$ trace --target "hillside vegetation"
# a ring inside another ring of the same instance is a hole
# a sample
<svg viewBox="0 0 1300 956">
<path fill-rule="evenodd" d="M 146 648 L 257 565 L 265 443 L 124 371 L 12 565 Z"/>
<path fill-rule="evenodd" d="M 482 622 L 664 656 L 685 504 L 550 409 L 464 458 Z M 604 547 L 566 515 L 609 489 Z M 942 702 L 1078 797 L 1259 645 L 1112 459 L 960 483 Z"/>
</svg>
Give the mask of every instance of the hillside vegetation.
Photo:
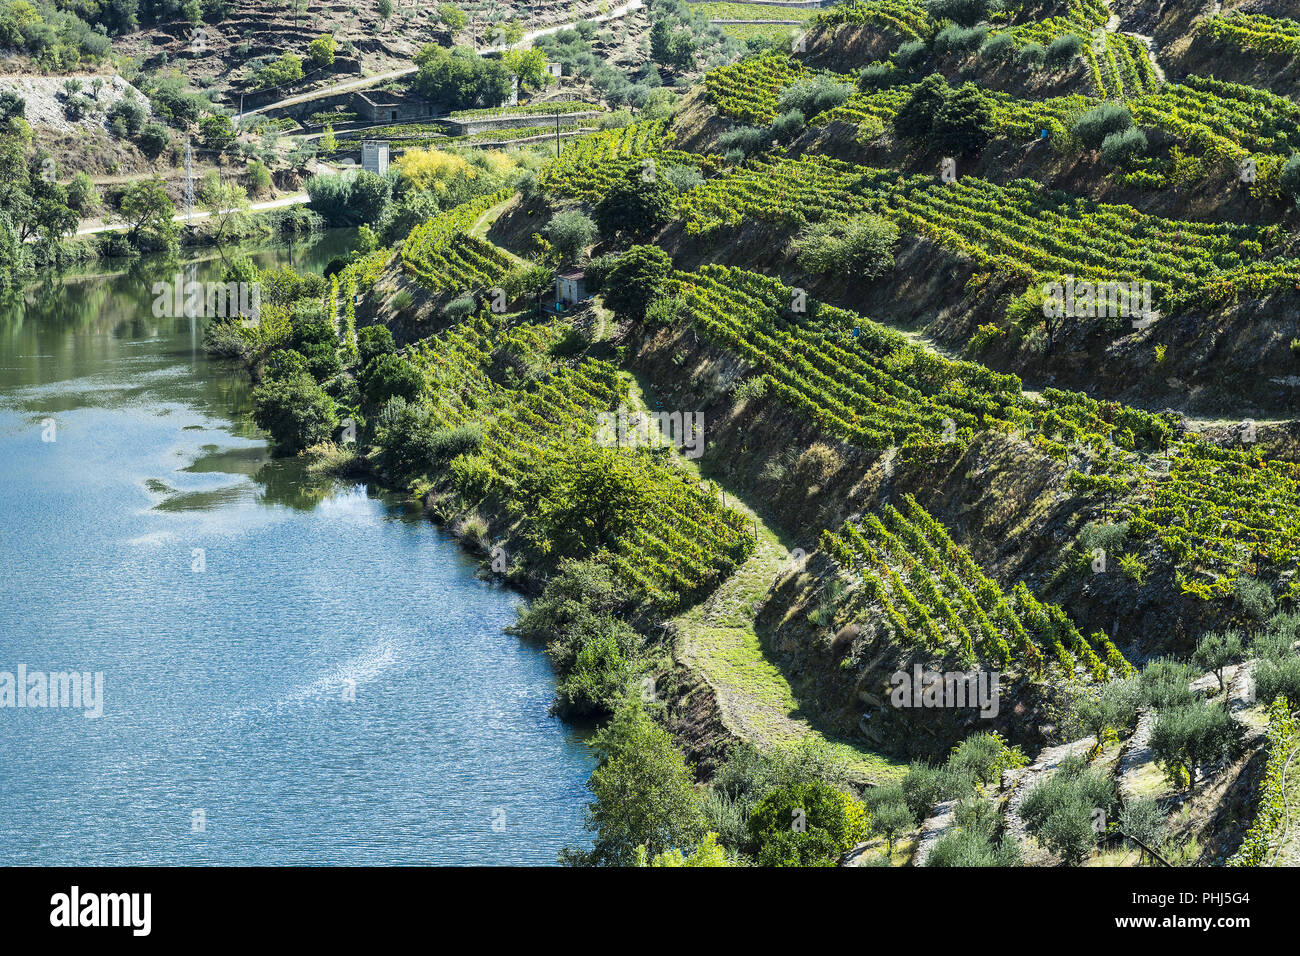
<svg viewBox="0 0 1300 956">
<path fill-rule="evenodd" d="M 566 851 L 566 862 L 602 865 L 1264 865 L 1295 850 L 1276 808 L 1294 789 L 1279 767 L 1294 746 L 1293 701 L 1300 699 L 1300 461 L 1293 410 L 1300 381 L 1299 110 L 1284 83 L 1290 21 L 1168 3 L 1151 10 L 1098 0 L 858 0 L 800 14 L 802 34 L 726 34 L 708 19 L 734 19 L 739 5 L 657 1 L 622 24 L 589 21 L 536 42 L 541 61 L 562 63 L 561 78 L 541 76 L 526 48 L 502 56 L 529 105 L 507 109 L 501 70 L 448 38 L 417 48 L 411 85 L 429 99 L 451 96 L 465 118 L 519 116 L 518 140 L 447 141 L 415 124 L 392 131 L 402 153 L 387 175 L 319 173 L 306 183 L 312 216 L 361 227 L 361 248 L 319 276 L 260 273 L 236 258 L 230 272 L 268 287 L 258 321 L 211 324 L 208 349 L 244 362 L 257 382 L 257 419 L 285 453 L 308 455 L 316 472 L 356 473 L 407 491 L 483 560 L 483 573 L 529 593 L 515 632 L 544 645 L 557 670 L 556 715 L 598 723 L 589 850 Z M 1233 57 L 1198 55 L 1197 44 L 1232 44 Z M 592 114 L 589 127 L 562 130 L 565 115 Z"/>
</svg>

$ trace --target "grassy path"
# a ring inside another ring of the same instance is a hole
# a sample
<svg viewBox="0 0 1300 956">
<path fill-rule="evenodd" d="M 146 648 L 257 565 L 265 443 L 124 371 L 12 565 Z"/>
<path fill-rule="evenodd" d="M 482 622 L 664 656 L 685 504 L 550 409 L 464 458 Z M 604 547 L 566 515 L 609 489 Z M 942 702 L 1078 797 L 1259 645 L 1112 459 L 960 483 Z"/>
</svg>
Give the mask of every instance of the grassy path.
<svg viewBox="0 0 1300 956">
<path fill-rule="evenodd" d="M 854 742 L 834 739 L 820 732 L 804 717 L 789 680 L 771 658 L 755 628 L 755 618 L 772 582 L 790 564 L 790 554 L 775 532 L 744 502 L 726 491 L 726 503 L 748 516 L 757 533 L 758 547 L 746 562 L 703 602 L 672 620 L 679 637 L 678 659 L 708 682 L 716 694 L 725 727 L 734 735 L 763 749 L 793 745 L 807 739 L 825 742 L 845 759 L 859 783 L 877 783 L 902 774 L 906 766 Z M 654 405 L 653 392 L 644 378 L 637 378 L 630 395 L 631 406 L 639 409 Z M 683 469 L 701 478 L 697 462 L 676 456 Z"/>
<path fill-rule="evenodd" d="M 470 228 L 469 234 L 490 244 L 487 234 L 496 220 L 520 199 L 520 193 L 514 193 L 505 199 L 484 211 Z M 508 256 L 518 265 L 529 265 L 527 261 L 504 247 L 490 243 L 497 249 Z"/>
</svg>

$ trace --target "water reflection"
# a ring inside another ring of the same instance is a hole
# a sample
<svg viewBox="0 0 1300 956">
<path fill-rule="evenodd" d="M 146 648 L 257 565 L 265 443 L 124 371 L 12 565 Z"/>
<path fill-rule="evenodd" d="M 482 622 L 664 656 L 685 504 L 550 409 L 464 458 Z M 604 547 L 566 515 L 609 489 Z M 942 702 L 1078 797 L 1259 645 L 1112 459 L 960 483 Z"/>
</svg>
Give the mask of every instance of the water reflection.
<svg viewBox="0 0 1300 956">
<path fill-rule="evenodd" d="M 153 316 L 152 284 L 175 275 L 175 261 L 106 264 L 35 284 L 0 309 L 0 484 L 8 495 L 0 535 L 0 577 L 7 591 L 0 629 L 2 663 L 105 672 L 104 718 L 25 709 L 1 720 L 0 864 L 234 863 L 552 863 L 560 845 L 579 841 L 590 755 L 575 732 L 547 715 L 554 677 L 541 651 L 504 635 L 518 598 L 475 579 L 476 561 L 402 505 L 354 482 L 314 481 L 299 460 L 272 459 L 248 416 L 251 388 L 243 370 L 209 361 L 200 349 L 204 321 Z M 346 248 L 347 236 L 327 237 L 310 246 L 262 253 L 264 265 L 290 259 L 301 269 L 319 269 Z M 199 281 L 221 277 L 221 259 L 213 252 L 195 267 Z M 189 829 L 193 809 L 203 808 L 210 828 L 198 836 Z M 57 424 L 57 442 L 41 440 L 46 420 Z M 337 692 L 346 682 L 357 700 L 343 705 Z M 506 830 L 493 829 L 494 813 L 505 808 Z"/>
</svg>

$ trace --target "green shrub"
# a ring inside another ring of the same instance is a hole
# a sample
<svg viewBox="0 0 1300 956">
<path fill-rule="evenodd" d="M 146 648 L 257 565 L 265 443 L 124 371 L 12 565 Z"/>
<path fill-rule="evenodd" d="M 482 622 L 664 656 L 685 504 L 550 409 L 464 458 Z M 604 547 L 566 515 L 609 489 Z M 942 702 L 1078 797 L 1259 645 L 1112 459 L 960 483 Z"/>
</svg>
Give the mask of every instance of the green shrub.
<svg viewBox="0 0 1300 956">
<path fill-rule="evenodd" d="M 448 319 L 454 322 L 459 322 L 469 317 L 475 310 L 477 304 L 473 295 L 467 294 L 451 299 L 444 307 L 444 312 Z"/>
<path fill-rule="evenodd" d="M 1123 169 L 1129 168 L 1139 159 L 1146 155 L 1148 148 L 1148 142 L 1145 133 L 1136 128 L 1130 128 L 1123 131 L 1108 134 L 1103 141 L 1101 148 L 1101 155 L 1104 162 L 1111 166 Z"/>
<path fill-rule="evenodd" d="M 1078 865 L 1095 849 L 1098 836 L 1098 823 L 1109 820 L 1118 802 L 1114 782 L 1104 770 L 1090 770 L 1082 759 L 1073 756 L 1064 760 L 1052 775 L 1035 786 L 1027 795 L 1018 811 L 1028 831 L 1069 864 Z"/>
<path fill-rule="evenodd" d="M 688 314 L 688 305 L 685 296 L 679 294 L 658 296 L 647 309 L 645 319 L 647 327 L 652 328 L 676 326 L 682 318 Z"/>
<path fill-rule="evenodd" d="M 791 244 L 801 268 L 810 273 L 841 273 L 863 280 L 875 279 L 892 269 L 895 263 L 894 249 L 899 237 L 898 228 L 891 221 L 869 214 L 860 214 L 847 220 L 814 223 L 806 227 Z"/>
<path fill-rule="evenodd" d="M 1120 813 L 1118 823 L 1119 832 L 1148 846 L 1157 846 L 1162 840 L 1166 820 L 1156 801 L 1150 798 L 1143 797 L 1127 801 Z"/>
<path fill-rule="evenodd" d="M 558 213 L 550 221 L 547 228 L 547 238 L 560 257 L 562 263 L 572 263 L 578 261 L 586 249 L 597 239 L 597 227 L 595 221 L 590 217 L 577 210 L 569 210 Z"/>
<path fill-rule="evenodd" d="M 1243 654 L 1243 636 L 1240 631 L 1228 630 L 1219 632 L 1208 633 L 1200 640 L 1192 657 L 1194 663 L 1206 671 L 1214 673 L 1218 681 L 1221 693 L 1225 688 L 1224 671 L 1227 666 Z"/>
<path fill-rule="evenodd" d="M 936 36 L 933 49 L 940 53 L 970 53 L 980 48 L 984 43 L 989 33 L 989 28 L 985 26 L 962 27 L 955 25 L 950 25 L 940 31 Z"/>
<path fill-rule="evenodd" d="M 710 827 L 720 833 L 723 844 L 737 851 L 749 844 L 748 818 L 752 810 L 762 798 L 775 789 L 819 781 L 839 789 L 848 785 L 849 774 L 842 757 L 823 743 L 805 739 L 793 747 L 777 747 L 762 753 L 750 744 L 740 744 L 731 749 L 725 762 L 714 775 L 705 804 Z M 887 787 L 867 791 L 869 796 L 886 795 Z M 895 788 L 896 799 L 901 800 L 901 792 Z"/>
<path fill-rule="evenodd" d="M 984 42 L 979 51 L 982 58 L 992 61 L 1004 61 L 1013 57 L 1015 53 L 1014 39 L 1009 32 L 998 32 L 989 36 Z"/>
<path fill-rule="evenodd" d="M 1300 153 L 1292 153 L 1283 166 L 1279 174 L 1279 186 L 1282 194 L 1294 203 L 1300 203 Z M 1293 351 L 1300 351 L 1295 346 L 1293 342 Z"/>
<path fill-rule="evenodd" d="M 859 73 L 859 87 L 866 91 L 878 90 L 891 86 L 896 80 L 897 69 L 893 64 L 887 61 L 876 61 L 863 68 Z"/>
<path fill-rule="evenodd" d="M 1144 583 L 1145 577 L 1149 570 L 1147 564 L 1134 554 L 1126 554 L 1120 557 L 1120 570 L 1140 586 Z"/>
<path fill-rule="evenodd" d="M 627 171 L 597 204 L 594 210 L 594 219 L 601 234 L 607 241 L 625 235 L 635 237 L 646 235 L 669 220 L 677 193 L 673 186 L 657 174 L 652 165 L 636 165 Z"/>
<path fill-rule="evenodd" d="M 368 400 L 377 405 L 381 405 L 392 397 L 401 396 L 411 403 L 419 398 L 424 389 L 424 375 L 409 361 L 398 354 L 386 354 L 379 356 L 366 365 L 361 377 L 361 386 Z"/>
<path fill-rule="evenodd" d="M 979 355 L 984 351 L 994 342 L 1005 334 L 1004 330 L 992 323 L 986 323 L 980 325 L 968 341 L 965 351 L 968 355 Z"/>
<path fill-rule="evenodd" d="M 1230 756 L 1238 748 L 1242 734 L 1241 727 L 1225 707 L 1215 704 L 1192 703 L 1159 712 L 1150 739 L 1150 747 L 1155 758 L 1166 768 L 1171 780 L 1184 779 L 1189 787 L 1194 787 L 1197 769 L 1205 763 Z"/>
<path fill-rule="evenodd" d="M 611 713 L 618 703 L 628 692 L 634 673 L 616 638 L 609 636 L 601 636 L 581 644 L 567 673 L 558 683 L 552 712 L 566 718 L 589 718 Z"/>
<path fill-rule="evenodd" d="M 203 346 L 206 353 L 213 358 L 224 360 L 245 361 L 252 355 L 252 349 L 235 320 L 210 320 L 204 333 Z"/>
<path fill-rule="evenodd" d="M 1256 579 L 1243 575 L 1234 580 L 1234 595 L 1239 606 L 1253 621 L 1262 622 L 1274 612 L 1276 602 L 1269 587 Z"/>
<path fill-rule="evenodd" d="M 748 823 L 750 841 L 760 865 L 772 866 L 791 865 L 834 865 L 841 854 L 863 840 L 867 833 L 865 807 L 857 800 L 821 781 L 813 781 L 779 788 L 767 794 L 752 811 Z"/>
<path fill-rule="evenodd" d="M 975 791 L 975 780 L 971 774 L 958 772 L 954 768 L 934 766 L 920 762 L 909 765 L 909 771 L 901 782 L 902 795 L 916 819 L 928 818 L 937 803 L 969 794 Z"/>
<path fill-rule="evenodd" d="M 911 71 L 919 68 L 928 56 L 928 50 L 924 42 L 920 40 L 913 40 L 902 44 L 892 53 L 893 61 L 899 69 Z"/>
<path fill-rule="evenodd" d="M 987 145 L 993 134 L 993 102 L 974 83 L 966 83 L 951 92 L 934 116 L 931 133 L 935 147 L 945 154 L 956 156 L 975 152 Z"/>
<path fill-rule="evenodd" d="M 1075 714 L 1081 727 L 1097 739 L 1099 746 L 1106 740 L 1108 732 L 1119 733 L 1125 732 L 1133 723 L 1142 700 L 1142 689 L 1137 679 L 1110 681 L 1097 691 L 1083 696 L 1074 704 Z"/>
<path fill-rule="evenodd" d="M 754 375 L 736 384 L 732 391 L 733 402 L 738 405 L 753 401 L 759 401 L 766 395 L 768 388 L 768 379 L 762 375 Z"/>
<path fill-rule="evenodd" d="M 1025 766 L 1028 762 L 1025 756 L 1018 748 L 1008 747 L 1005 741 L 995 732 L 973 734 L 956 747 L 949 758 L 947 768 L 963 777 L 968 776 L 985 785 L 1000 781 L 1003 771 Z"/>
<path fill-rule="evenodd" d="M 1276 659 L 1264 659 L 1257 662 L 1252 675 L 1254 680 L 1257 699 L 1265 703 L 1271 703 L 1279 698 L 1290 700 L 1300 700 L 1300 656 L 1291 653 L 1286 656 Z"/>
<path fill-rule="evenodd" d="M 495 490 L 498 480 L 496 472 L 489 461 L 478 455 L 465 454 L 452 459 L 448 467 L 455 488 L 468 500 L 476 501 L 485 498 Z"/>
<path fill-rule="evenodd" d="M 339 374 L 342 370 L 342 363 L 339 356 L 337 345 L 333 342 L 324 342 L 307 346 L 303 354 L 306 360 L 307 369 L 315 380 L 322 383 Z"/>
<path fill-rule="evenodd" d="M 900 799 L 879 806 L 873 810 L 870 820 L 871 832 L 884 836 L 887 841 L 888 849 L 892 854 L 894 841 L 898 834 L 911 829 L 915 824 L 915 819 L 905 801 Z"/>
<path fill-rule="evenodd" d="M 290 377 L 265 381 L 254 390 L 254 422 L 270 434 L 274 442 L 284 452 L 295 453 L 331 438 L 338 425 L 337 410 L 334 400 L 309 376 L 300 373 Z"/>
<path fill-rule="evenodd" d="M 620 257 L 618 253 L 609 253 L 593 258 L 587 262 L 584 272 L 584 279 L 587 290 L 593 293 L 598 293 L 602 291 L 607 277 L 617 263 Z"/>
<path fill-rule="evenodd" d="M 679 849 L 668 850 L 651 858 L 647 864 L 640 862 L 646 855 L 643 848 L 638 848 L 639 854 L 637 865 L 646 865 L 653 867 L 729 867 L 737 865 L 734 861 L 719 844 L 719 835 L 715 832 L 707 832 L 697 848 L 687 855 Z"/>
<path fill-rule="evenodd" d="M 359 363 L 363 369 L 374 358 L 394 353 L 396 349 L 393 337 L 388 327 L 383 325 L 371 325 L 359 329 L 356 334 Z"/>
<path fill-rule="evenodd" d="M 662 178 L 669 183 L 679 192 L 689 192 L 702 184 L 705 178 L 696 167 L 689 165 L 670 165 L 662 168 L 659 173 Z"/>
<path fill-rule="evenodd" d="M 1045 62 L 1051 69 L 1061 69 L 1070 65 L 1082 52 L 1084 44 L 1084 39 L 1075 34 L 1066 33 L 1057 37 L 1048 45 L 1045 55 Z"/>
<path fill-rule="evenodd" d="M 1015 867 L 1024 865 L 1014 840 L 1004 840 L 996 845 L 984 832 L 976 830 L 960 830 L 944 836 L 937 841 L 926 858 L 926 867 L 960 867 L 964 868 Z"/>
<path fill-rule="evenodd" d="M 1034 42 L 1023 45 L 1015 56 L 1016 64 L 1023 69 L 1034 70 L 1040 69 L 1044 65 L 1046 58 L 1046 50 L 1041 44 Z"/>
<path fill-rule="evenodd" d="M 798 137 L 803 131 L 806 125 L 805 115 L 798 110 L 792 109 L 777 116 L 773 121 L 769 130 L 772 138 L 780 142 L 789 142 Z"/>
<path fill-rule="evenodd" d="M 782 91 L 778 99 L 777 113 L 798 112 L 801 116 L 811 118 L 842 105 L 853 92 L 853 87 L 826 75 L 818 75 L 811 78 L 797 81 Z"/>
<path fill-rule="evenodd" d="M 672 261 L 668 254 L 656 246 L 640 245 L 631 247 L 620 257 L 603 282 L 605 305 L 620 316 L 637 319 L 643 318 L 650 302 L 659 295 L 672 267 Z"/>
<path fill-rule="evenodd" d="M 1165 657 L 1147 662 L 1138 678 L 1144 705 L 1164 710 L 1192 703 L 1196 698 L 1188 685 L 1201 674 L 1189 664 Z"/>
<path fill-rule="evenodd" d="M 718 135 L 718 148 L 725 154 L 737 151 L 746 156 L 766 148 L 770 141 L 770 135 L 767 130 L 749 126 L 736 126 Z"/>
<path fill-rule="evenodd" d="M 1133 119 L 1128 107 L 1120 103 L 1106 102 L 1084 112 L 1074 122 L 1071 128 L 1072 134 L 1088 149 L 1096 150 L 1101 148 L 1107 137 L 1114 133 L 1122 132 L 1132 127 Z"/>
<path fill-rule="evenodd" d="M 77 172 L 73 177 L 67 188 L 67 202 L 69 207 L 84 215 L 96 209 L 101 204 L 101 197 L 90 176 L 84 172 Z"/>
<path fill-rule="evenodd" d="M 941 74 L 933 73 L 921 81 L 912 91 L 893 118 L 894 128 L 901 137 L 918 142 L 929 137 L 936 117 L 946 102 L 951 92 L 946 80 Z"/>
</svg>

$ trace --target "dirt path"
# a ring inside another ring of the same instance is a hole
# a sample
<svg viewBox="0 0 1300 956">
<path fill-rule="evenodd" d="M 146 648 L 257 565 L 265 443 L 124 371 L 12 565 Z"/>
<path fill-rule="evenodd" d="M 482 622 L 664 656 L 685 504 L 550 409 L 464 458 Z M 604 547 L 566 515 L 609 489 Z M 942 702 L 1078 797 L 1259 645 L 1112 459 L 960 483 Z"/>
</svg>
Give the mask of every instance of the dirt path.
<svg viewBox="0 0 1300 956">
<path fill-rule="evenodd" d="M 328 87 L 297 94 L 256 108 L 244 110 L 240 117 L 259 114 L 276 108 L 297 105 L 330 96 L 366 88 L 416 73 L 417 67 L 409 66 L 347 81 Z M 517 43 L 482 47 L 476 49 L 479 56 L 500 53 L 510 49 L 524 49 L 530 47 L 537 38 L 556 33 L 574 26 L 579 21 L 575 20 L 541 28 L 527 32 Z M 604 14 L 588 19 L 592 22 L 602 22 L 622 17 L 643 7 L 643 0 L 632 0 Z"/>
<path fill-rule="evenodd" d="M 1167 83 L 1167 77 L 1158 59 L 1158 48 L 1153 37 L 1133 32 L 1126 32 L 1125 35 L 1130 36 L 1143 42 L 1154 73 L 1160 84 Z"/>
</svg>

